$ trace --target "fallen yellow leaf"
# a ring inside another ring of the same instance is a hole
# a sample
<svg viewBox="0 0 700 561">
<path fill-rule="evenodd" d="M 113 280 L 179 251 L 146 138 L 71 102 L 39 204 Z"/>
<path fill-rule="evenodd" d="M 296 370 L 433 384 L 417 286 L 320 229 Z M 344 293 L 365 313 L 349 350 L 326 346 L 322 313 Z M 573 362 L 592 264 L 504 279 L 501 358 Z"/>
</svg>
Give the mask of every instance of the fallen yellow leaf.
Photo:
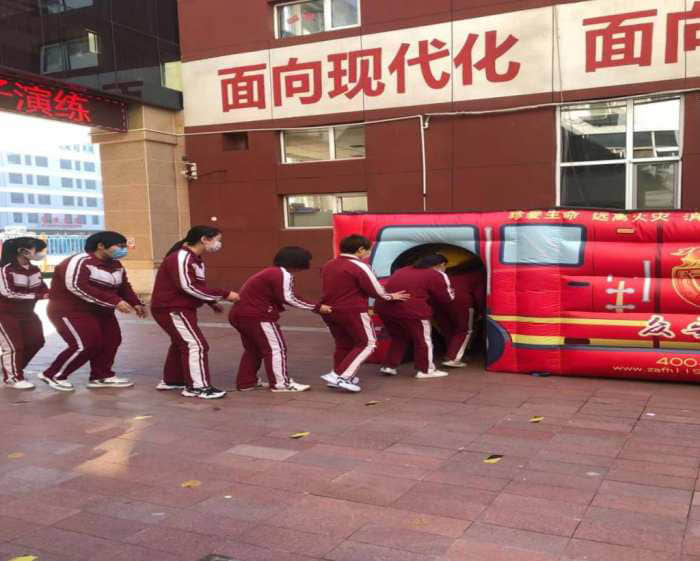
<svg viewBox="0 0 700 561">
<path fill-rule="evenodd" d="M 533 416 L 530 420 L 529 422 L 532 423 L 537 423 L 541 422 L 544 418 L 543 416 Z"/>
<path fill-rule="evenodd" d="M 378 401 L 371 401 L 364 404 L 367 406 L 371 406 L 381 403 Z"/>
<path fill-rule="evenodd" d="M 136 420 L 143 420 L 147 419 L 152 418 L 152 415 L 144 415 L 140 416 L 137 416 L 132 419 Z"/>
<path fill-rule="evenodd" d="M 25 455 L 24 453 L 20 452 L 14 452 L 9 454 L 6 456 L 10 459 L 19 459 L 24 457 Z"/>
<path fill-rule="evenodd" d="M 25 556 L 14 557 L 8 561 L 35 561 L 39 559 L 37 556 L 29 555 Z"/>
<path fill-rule="evenodd" d="M 187 480 L 181 484 L 181 487 L 186 488 L 194 488 L 198 487 L 202 485 L 202 482 L 198 480 Z"/>
<path fill-rule="evenodd" d="M 491 455 L 482 461 L 485 463 L 490 464 L 494 464 L 499 462 L 503 457 L 502 455 Z"/>
<path fill-rule="evenodd" d="M 300 439 L 310 435 L 310 432 L 299 432 L 291 435 L 290 434 L 290 438 L 295 439 Z"/>
</svg>

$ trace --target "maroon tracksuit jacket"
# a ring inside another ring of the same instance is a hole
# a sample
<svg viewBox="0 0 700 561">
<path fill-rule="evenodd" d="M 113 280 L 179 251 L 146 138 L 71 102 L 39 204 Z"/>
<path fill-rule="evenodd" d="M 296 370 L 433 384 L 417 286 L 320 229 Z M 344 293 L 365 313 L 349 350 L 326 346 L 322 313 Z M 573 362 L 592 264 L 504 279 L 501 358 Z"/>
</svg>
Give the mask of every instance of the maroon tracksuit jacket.
<svg viewBox="0 0 700 561">
<path fill-rule="evenodd" d="M 0 365 L 2 369 L 4 382 L 11 384 L 24 378 L 24 369 L 44 344 L 43 332 L 41 322 L 34 310 L 36 301 L 45 297 L 49 290 L 42 279 L 39 268 L 30 264 L 26 268 L 14 262 L 0 267 Z"/>
<path fill-rule="evenodd" d="M 156 276 L 151 304 L 152 313 L 155 320 L 159 325 L 171 338 L 171 343 L 164 366 L 163 379 L 166 383 L 173 385 L 184 385 L 195 388 L 203 388 L 211 385 L 208 361 L 209 346 L 197 323 L 196 309 L 205 304 L 215 304 L 227 296 L 229 291 L 214 289 L 207 286 L 204 260 L 185 246 L 165 256 Z"/>
<path fill-rule="evenodd" d="M 431 322 L 434 308 L 447 308 L 455 297 L 447 275 L 433 268 L 423 269 L 412 267 L 405 267 L 395 272 L 386 283 L 386 290 L 390 292 L 406 290 L 412 297 L 405 301 L 389 304 L 385 302 L 376 302 L 375 308 L 391 337 L 391 343 L 385 365 L 394 368 L 401 363 L 409 344 L 413 344 L 414 352 L 414 361 L 417 371 L 428 372 L 434 368 Z"/>
<path fill-rule="evenodd" d="M 483 312 L 485 303 L 484 273 L 479 270 L 466 272 L 448 273 L 450 279 L 455 292 L 455 300 L 449 308 L 441 310 L 435 316 L 441 331 L 445 336 L 447 344 L 446 360 L 461 361 L 474 336 L 474 321 L 477 314 Z"/>
<path fill-rule="evenodd" d="M 276 386 L 281 387 L 289 382 L 287 367 L 287 345 L 277 322 L 286 305 L 309 311 L 317 311 L 320 306 L 306 301 L 294 294 L 293 277 L 284 267 L 271 267 L 258 272 L 247 280 L 239 292 L 240 299 L 231 310 L 229 318 L 231 324 L 239 331 L 244 348 L 244 353 L 240 362 L 237 378 L 237 388 L 241 390 L 253 387 L 257 384 L 257 371 L 264 360 L 271 389 Z"/>
<path fill-rule="evenodd" d="M 92 253 L 82 253 L 67 258 L 55 268 L 49 296 L 48 316 L 60 335 L 69 346 L 54 361 L 45 372 L 45 376 L 57 379 L 65 379 L 89 360 L 91 367 L 90 380 L 98 380 L 113 376 L 112 366 L 121 340 L 121 332 L 113 310 L 120 301 L 125 301 L 133 306 L 142 305 L 128 281 L 126 270 L 118 260 L 101 260 Z"/>
<path fill-rule="evenodd" d="M 390 300 L 390 296 L 367 265 L 353 255 L 342 254 L 325 264 L 322 270 L 322 293 L 321 304 L 332 306 L 332 313 L 322 317 L 329 328 L 335 342 L 334 371 L 337 375 L 351 380 L 359 367 L 371 354 L 376 346 L 376 336 L 369 312 L 368 298 L 374 298 L 378 300 Z"/>
</svg>

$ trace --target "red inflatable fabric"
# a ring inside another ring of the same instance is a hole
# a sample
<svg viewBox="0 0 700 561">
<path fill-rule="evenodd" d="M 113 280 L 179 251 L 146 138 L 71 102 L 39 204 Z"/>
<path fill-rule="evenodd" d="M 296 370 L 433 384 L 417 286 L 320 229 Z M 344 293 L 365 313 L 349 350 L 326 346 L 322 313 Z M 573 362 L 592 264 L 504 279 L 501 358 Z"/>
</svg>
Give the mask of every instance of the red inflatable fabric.
<svg viewBox="0 0 700 561">
<path fill-rule="evenodd" d="M 700 381 L 700 213 L 680 211 L 611 212 L 570 209 L 547 209 L 488 213 L 344 214 L 334 216 L 334 242 L 355 232 L 369 238 L 374 242 L 370 264 L 380 279 L 388 277 L 398 262 L 419 247 L 455 247 L 480 257 L 487 270 L 486 363 L 489 371 L 685 381 Z"/>
</svg>

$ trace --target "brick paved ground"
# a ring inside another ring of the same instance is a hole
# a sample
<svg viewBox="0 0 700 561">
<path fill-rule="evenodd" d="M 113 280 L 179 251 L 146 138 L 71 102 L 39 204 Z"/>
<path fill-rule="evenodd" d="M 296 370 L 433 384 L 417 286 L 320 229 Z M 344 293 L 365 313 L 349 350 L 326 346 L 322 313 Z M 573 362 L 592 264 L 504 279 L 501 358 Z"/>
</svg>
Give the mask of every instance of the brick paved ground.
<svg viewBox="0 0 700 561">
<path fill-rule="evenodd" d="M 117 365 L 138 383 L 134 390 L 85 390 L 85 372 L 73 376 L 80 389 L 71 395 L 57 394 L 44 387 L 29 393 L 0 390 L 0 561 L 33 554 L 41 561 L 196 561 L 213 552 L 242 561 L 555 561 L 700 561 L 700 512 L 694 499 L 700 454 L 700 386 L 622 381 L 486 374 L 477 365 L 441 380 L 416 381 L 407 375 L 389 379 L 377 377 L 371 367 L 364 368 L 362 394 L 339 394 L 320 385 L 318 375 L 326 370 L 329 341 L 314 318 L 290 314 L 286 322 L 312 330 L 288 332 L 293 376 L 314 386 L 312 391 L 293 396 L 260 392 L 230 395 L 224 400 L 203 402 L 154 391 L 167 342 L 153 324 L 125 324 L 125 342 Z M 216 326 L 204 328 L 211 342 L 216 384 L 229 388 L 241 347 L 233 331 Z M 60 345 L 54 335 L 36 363 L 44 366 Z M 504 455 L 498 464 L 483 463 L 490 454 Z M 289 434 L 310 431 L 304 439 L 292 440 Z M 545 417 L 538 425 L 529 421 L 534 415 Z"/>
</svg>

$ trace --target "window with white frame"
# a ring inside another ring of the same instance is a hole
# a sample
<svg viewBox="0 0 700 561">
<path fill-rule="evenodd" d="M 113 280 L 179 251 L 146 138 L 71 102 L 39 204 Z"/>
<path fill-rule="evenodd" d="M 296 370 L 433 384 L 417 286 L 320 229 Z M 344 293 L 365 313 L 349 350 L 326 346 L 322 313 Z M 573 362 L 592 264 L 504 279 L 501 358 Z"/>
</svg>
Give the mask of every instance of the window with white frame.
<svg viewBox="0 0 700 561">
<path fill-rule="evenodd" d="M 682 99 L 677 97 L 634 99 L 568 106 L 559 108 L 558 201 L 561 206 L 570 206 L 630 209 L 672 209 L 680 206 L 680 171 L 682 151 Z"/>
<path fill-rule="evenodd" d="M 318 128 L 302 130 L 286 130 L 281 133 L 283 163 L 296 163 L 361 158 L 365 158 L 365 131 L 363 125 L 345 125 L 323 128 Z"/>
<path fill-rule="evenodd" d="M 317 33 L 356 26 L 360 25 L 360 0 L 304 0 L 282 4 L 275 6 L 275 19 L 276 37 L 281 38 L 310 35 Z"/>
<path fill-rule="evenodd" d="M 95 67 L 99 65 L 100 44 L 99 35 L 86 29 L 84 36 L 66 41 L 42 46 L 40 54 L 41 58 L 41 74 L 49 74 L 64 71 Z"/>
<path fill-rule="evenodd" d="M 284 198 L 285 216 L 285 228 L 332 228 L 332 217 L 334 213 L 358 211 L 367 211 L 367 193 L 343 193 L 341 194 L 325 194 L 289 195 Z"/>
</svg>

